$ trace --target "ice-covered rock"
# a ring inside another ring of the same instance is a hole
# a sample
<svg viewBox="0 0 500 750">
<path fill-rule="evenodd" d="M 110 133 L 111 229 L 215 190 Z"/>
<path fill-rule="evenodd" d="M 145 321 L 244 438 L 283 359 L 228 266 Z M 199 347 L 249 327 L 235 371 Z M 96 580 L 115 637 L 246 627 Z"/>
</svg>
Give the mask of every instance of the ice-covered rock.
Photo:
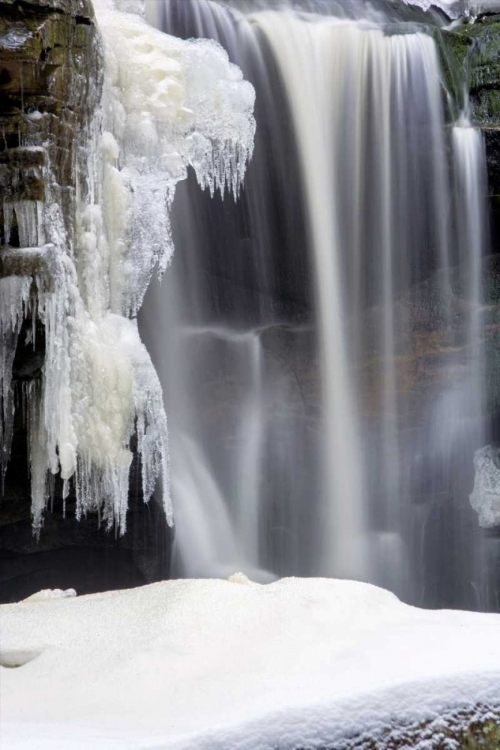
<svg viewBox="0 0 500 750">
<path fill-rule="evenodd" d="M 407 4 L 416 5 L 424 10 L 428 10 L 432 7 L 438 8 L 445 12 L 450 18 L 458 18 L 459 16 L 474 17 L 482 13 L 495 13 L 500 11 L 500 0 L 401 0 Z"/>
<path fill-rule="evenodd" d="M 474 458 L 475 476 L 474 487 L 470 497 L 470 502 L 473 508 L 478 513 L 480 527 L 490 528 L 500 525 L 500 447 L 487 446 L 475 452 Z"/>
</svg>

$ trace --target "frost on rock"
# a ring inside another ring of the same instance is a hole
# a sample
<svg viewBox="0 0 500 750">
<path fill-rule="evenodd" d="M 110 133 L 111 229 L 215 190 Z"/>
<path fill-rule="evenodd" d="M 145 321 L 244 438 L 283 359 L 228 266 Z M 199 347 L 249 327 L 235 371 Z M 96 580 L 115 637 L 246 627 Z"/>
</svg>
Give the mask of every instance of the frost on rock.
<svg viewBox="0 0 500 750">
<path fill-rule="evenodd" d="M 97 0 L 95 7 L 104 55 L 103 99 L 88 132 L 78 134 L 79 155 L 76 165 L 76 195 L 73 201 L 74 222 L 65 223 L 50 162 L 42 169 L 46 193 L 45 202 L 27 202 L 7 209 L 6 222 L 15 215 L 22 246 L 45 248 L 44 266 L 36 277 L 37 310 L 46 330 L 46 355 L 42 383 L 24 387 L 29 437 L 33 527 L 39 531 L 50 492 L 50 475 L 61 473 L 64 499 L 73 481 L 76 489 L 77 517 L 96 510 L 105 523 L 125 531 L 133 433 L 137 434 L 137 451 L 141 455 L 144 501 L 150 498 L 161 475 L 166 519 L 172 524 L 169 489 L 167 424 L 160 383 L 139 334 L 135 318 L 155 267 L 163 274 L 173 253 L 169 214 L 177 182 L 185 178 L 189 165 L 194 168 L 201 186 L 237 194 L 252 154 L 255 123 L 253 116 L 254 90 L 215 42 L 178 40 L 149 27 L 140 16 L 116 11 L 110 0 Z M 3 458 L 7 457 L 10 449 L 12 401 L 10 382 L 15 345 L 32 279 L 6 279 L 0 310 L 3 342 L 2 367 Z"/>
<path fill-rule="evenodd" d="M 500 525 L 500 449 L 492 446 L 487 446 L 475 452 L 474 459 L 474 465 L 476 473 L 473 491 L 470 496 L 470 502 L 473 508 L 478 513 L 480 527 L 490 528 Z"/>
</svg>

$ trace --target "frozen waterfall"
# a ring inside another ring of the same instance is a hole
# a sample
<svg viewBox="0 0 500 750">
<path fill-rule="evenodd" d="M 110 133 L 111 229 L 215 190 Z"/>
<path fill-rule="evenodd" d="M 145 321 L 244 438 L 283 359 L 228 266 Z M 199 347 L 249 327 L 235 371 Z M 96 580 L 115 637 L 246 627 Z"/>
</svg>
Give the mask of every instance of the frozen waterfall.
<svg viewBox="0 0 500 750">
<path fill-rule="evenodd" d="M 163 502 L 168 521 L 172 523 L 169 484 L 167 421 L 159 382 L 134 320 L 155 267 L 162 275 L 173 253 L 169 214 L 177 183 L 185 178 L 189 164 L 203 188 L 238 194 L 253 147 L 255 124 L 252 113 L 255 92 L 220 47 L 212 42 L 183 42 L 151 28 L 137 14 L 117 12 L 112 0 L 97 0 L 95 6 L 104 62 L 102 92 L 94 80 L 95 113 L 90 126 L 79 134 L 75 180 L 77 193 L 72 197 L 70 226 L 65 226 L 59 190 L 48 162 L 42 171 L 47 194 L 44 202 L 4 203 L 6 244 L 10 245 L 10 226 L 15 220 L 21 255 L 40 249 L 40 270 L 36 277 L 9 277 L 1 280 L 0 333 L 3 343 L 0 376 L 3 470 L 9 454 L 14 406 L 10 380 L 17 337 L 28 306 L 36 310 L 45 326 L 46 353 L 41 386 L 26 389 L 34 530 L 39 532 L 51 490 L 50 476 L 61 473 L 64 499 L 75 482 L 78 516 L 96 510 L 109 526 L 125 533 L 133 434 L 142 460 L 142 495 L 148 501 L 160 476 L 162 480 Z M 42 148 L 40 143 L 27 143 L 22 146 Z"/>
</svg>

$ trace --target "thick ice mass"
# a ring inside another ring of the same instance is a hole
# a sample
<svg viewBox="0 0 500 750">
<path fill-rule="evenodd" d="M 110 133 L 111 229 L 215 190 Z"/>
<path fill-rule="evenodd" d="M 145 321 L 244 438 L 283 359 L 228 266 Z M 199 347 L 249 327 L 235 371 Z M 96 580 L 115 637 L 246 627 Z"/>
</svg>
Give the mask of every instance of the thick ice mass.
<svg viewBox="0 0 500 750">
<path fill-rule="evenodd" d="M 491 528 L 500 525 L 500 447 L 487 446 L 475 452 L 474 456 L 475 478 L 473 490 L 470 496 L 470 502 L 473 508 L 478 513 L 480 527 Z"/>
<path fill-rule="evenodd" d="M 33 524 L 36 531 L 41 527 L 48 494 L 48 472 L 61 474 L 67 496 L 70 479 L 76 483 L 77 516 L 96 509 L 106 523 L 125 531 L 132 434 L 137 431 L 137 450 L 141 454 L 144 501 L 149 499 L 161 474 L 166 518 L 172 523 L 169 489 L 167 424 L 161 387 L 148 354 L 140 339 L 135 318 L 156 265 L 162 274 L 173 255 L 169 213 L 177 182 L 185 178 L 191 164 L 202 187 L 228 189 L 236 196 L 252 153 L 255 124 L 253 116 L 254 90 L 215 42 L 185 42 L 152 29 L 137 15 L 117 12 L 108 0 L 94 3 L 104 52 L 104 77 L 102 101 L 88 132 L 79 134 L 80 159 L 77 165 L 74 227 L 65 227 L 50 166 L 43 167 L 47 194 L 46 201 L 4 205 L 7 241 L 14 216 L 21 246 L 32 248 L 45 245 L 43 268 L 34 280 L 38 291 L 37 308 L 46 330 L 46 357 L 42 384 L 25 387 L 29 434 Z M 6 463 L 10 449 L 13 410 L 11 376 L 15 346 L 28 300 L 32 278 L 3 279 L 0 307 L 2 428 L 2 464 Z"/>
<path fill-rule="evenodd" d="M 243 78 L 240 70 L 229 62 L 227 54 L 217 43 L 201 40 L 186 42 L 155 30 L 132 14 L 116 14 L 110 2 L 101 0 L 96 4 L 99 26 L 103 35 L 107 71 L 104 96 L 104 133 L 102 143 L 104 166 L 104 212 L 109 228 L 109 250 L 119 274 L 111 279 L 111 307 L 114 312 L 135 314 L 140 306 L 154 266 L 158 263 L 161 274 L 167 267 L 173 252 L 170 230 L 169 211 L 177 182 L 185 178 L 188 165 L 193 166 L 201 186 L 224 191 L 227 187 L 236 197 L 252 152 L 255 124 L 253 116 L 254 90 Z"/>
</svg>

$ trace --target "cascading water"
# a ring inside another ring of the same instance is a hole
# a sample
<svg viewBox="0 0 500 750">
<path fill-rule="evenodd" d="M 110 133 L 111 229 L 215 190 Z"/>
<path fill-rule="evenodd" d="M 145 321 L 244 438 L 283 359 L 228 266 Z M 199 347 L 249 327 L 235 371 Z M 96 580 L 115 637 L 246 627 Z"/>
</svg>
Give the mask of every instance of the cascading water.
<svg viewBox="0 0 500 750">
<path fill-rule="evenodd" d="M 462 120 L 451 126 L 436 45 L 420 12 L 381 2 L 361 11 L 359 2 L 297 2 L 269 11 L 270 3 L 246 2 L 244 15 L 225 2 L 166 0 L 154 8 L 165 31 L 184 37 L 210 37 L 220 42 L 256 88 L 257 143 L 239 207 L 219 201 L 209 207 L 190 180 L 177 193 L 172 219 L 177 254 L 162 287 L 151 285 L 139 323 L 161 378 L 170 422 L 173 500 L 177 516 L 173 572 L 182 575 L 220 575 L 235 567 L 267 579 L 268 574 L 315 574 L 354 577 L 385 585 L 414 603 L 489 607 L 496 603 L 476 594 L 484 589 L 483 541 L 467 498 L 473 483 L 473 453 L 488 441 L 482 413 L 484 396 L 481 301 L 481 265 L 486 245 L 484 206 L 485 165 L 481 135 Z"/>
</svg>

